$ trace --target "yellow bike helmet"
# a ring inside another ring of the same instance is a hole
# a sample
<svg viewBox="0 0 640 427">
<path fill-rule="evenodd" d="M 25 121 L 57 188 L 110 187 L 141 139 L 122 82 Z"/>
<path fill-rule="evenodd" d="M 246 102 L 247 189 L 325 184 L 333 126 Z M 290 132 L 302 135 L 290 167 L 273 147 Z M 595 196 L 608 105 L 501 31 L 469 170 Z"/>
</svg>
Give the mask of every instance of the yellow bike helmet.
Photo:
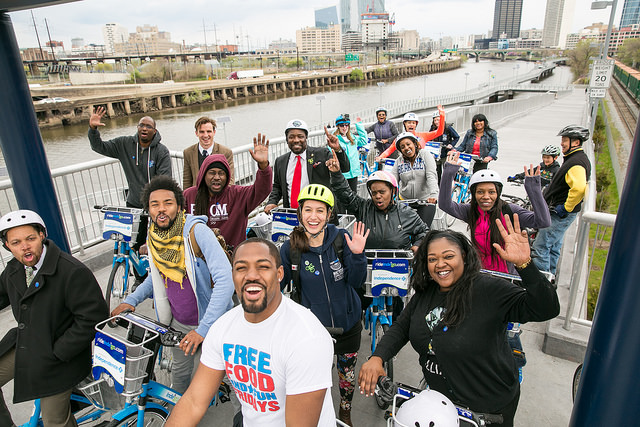
<svg viewBox="0 0 640 427">
<path fill-rule="evenodd" d="M 330 189 L 325 186 L 318 184 L 311 184 L 304 187 L 300 192 L 297 199 L 300 206 L 303 200 L 314 200 L 322 202 L 328 205 L 329 209 L 332 209 L 334 206 L 334 197 Z"/>
</svg>

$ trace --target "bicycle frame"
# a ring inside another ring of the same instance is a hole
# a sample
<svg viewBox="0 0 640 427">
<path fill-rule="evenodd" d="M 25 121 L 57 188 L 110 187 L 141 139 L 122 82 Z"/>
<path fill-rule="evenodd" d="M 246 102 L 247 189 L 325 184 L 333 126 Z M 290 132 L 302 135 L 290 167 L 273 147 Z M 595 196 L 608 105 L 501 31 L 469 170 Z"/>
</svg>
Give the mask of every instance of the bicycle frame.
<svg viewBox="0 0 640 427">
<path fill-rule="evenodd" d="M 94 421 L 100 418 L 106 411 L 94 407 L 91 401 L 83 395 L 73 392 L 72 393 L 69 399 L 73 402 L 78 402 L 92 408 L 89 412 L 76 418 L 76 422 L 78 425 L 82 423 Z M 40 399 L 35 399 L 31 416 L 27 422 L 18 427 L 39 427 L 43 425 L 41 415 L 41 403 Z M 85 408 L 82 408 L 73 414 L 74 416 Z"/>
</svg>

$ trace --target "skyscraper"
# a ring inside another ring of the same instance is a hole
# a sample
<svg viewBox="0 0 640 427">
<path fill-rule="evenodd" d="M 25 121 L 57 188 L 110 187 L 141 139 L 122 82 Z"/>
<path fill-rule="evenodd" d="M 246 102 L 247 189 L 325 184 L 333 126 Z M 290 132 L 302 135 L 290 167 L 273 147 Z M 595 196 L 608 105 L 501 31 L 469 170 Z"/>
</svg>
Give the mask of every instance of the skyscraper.
<svg viewBox="0 0 640 427">
<path fill-rule="evenodd" d="M 640 0 L 625 0 L 623 6 L 620 24 L 620 28 L 627 27 L 637 24 L 640 24 Z"/>
<path fill-rule="evenodd" d="M 315 28 L 321 28 L 326 29 L 330 26 L 339 24 L 337 12 L 337 8 L 334 6 L 329 7 L 315 10 Z"/>
<path fill-rule="evenodd" d="M 521 21 L 523 0 L 496 0 L 495 4 L 492 37 L 493 41 L 504 37 L 509 38 L 518 38 L 519 36 Z"/>
<path fill-rule="evenodd" d="M 385 0 L 340 0 L 340 21 L 342 32 L 345 33 L 348 31 L 360 31 L 361 21 L 361 15 L 364 13 L 381 13 L 385 12 Z"/>
<path fill-rule="evenodd" d="M 105 51 L 110 54 L 115 54 L 115 43 L 124 43 L 129 39 L 129 34 L 127 28 L 123 26 L 116 23 L 108 23 L 103 26 L 103 35 L 105 47 Z"/>
<path fill-rule="evenodd" d="M 573 20 L 575 5 L 575 0 L 547 0 L 544 25 L 543 29 L 542 44 L 543 47 L 556 47 L 565 48 L 566 44 L 566 37 L 571 31 Z"/>
</svg>

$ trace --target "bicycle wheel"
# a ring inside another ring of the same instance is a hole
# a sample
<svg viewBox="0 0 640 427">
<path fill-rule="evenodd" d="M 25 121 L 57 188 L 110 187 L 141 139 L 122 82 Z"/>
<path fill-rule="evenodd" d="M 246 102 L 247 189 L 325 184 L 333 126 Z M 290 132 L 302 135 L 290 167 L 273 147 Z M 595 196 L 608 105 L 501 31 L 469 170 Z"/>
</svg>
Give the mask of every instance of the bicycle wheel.
<svg viewBox="0 0 640 427">
<path fill-rule="evenodd" d="M 576 369 L 575 373 L 574 374 L 572 385 L 572 401 L 575 401 L 575 399 L 578 389 L 580 382 L 583 366 L 582 362 Z"/>
<path fill-rule="evenodd" d="M 144 427 L 160 427 L 164 425 L 168 419 L 169 413 L 168 411 L 158 408 L 147 408 L 144 413 Z M 137 425 L 137 420 L 138 414 L 135 412 L 120 421 L 114 420 L 108 424 L 108 427 L 133 427 Z"/>
<path fill-rule="evenodd" d="M 115 263 L 113 267 L 110 275 L 105 293 L 105 298 L 109 311 L 109 312 L 119 305 L 125 297 L 125 289 L 128 273 L 125 262 L 122 260 Z"/>
<path fill-rule="evenodd" d="M 376 322 L 376 348 L 383 335 L 388 331 L 389 325 L 383 324 Z M 386 376 L 393 380 L 393 357 L 386 362 L 383 363 L 383 367 L 386 373 Z M 386 402 L 381 399 L 376 393 L 375 396 L 376 403 L 380 409 L 386 409 L 390 406 L 390 402 Z"/>
</svg>

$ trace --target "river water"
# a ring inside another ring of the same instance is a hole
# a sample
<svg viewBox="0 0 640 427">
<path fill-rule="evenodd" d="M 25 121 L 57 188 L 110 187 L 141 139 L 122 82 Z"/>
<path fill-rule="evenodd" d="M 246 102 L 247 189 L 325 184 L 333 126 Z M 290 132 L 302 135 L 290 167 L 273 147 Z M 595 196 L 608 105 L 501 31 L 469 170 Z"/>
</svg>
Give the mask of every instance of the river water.
<svg viewBox="0 0 640 427">
<path fill-rule="evenodd" d="M 189 107 L 152 113 L 164 144 L 171 150 L 181 150 L 197 142 L 193 125 L 200 116 L 206 115 L 215 118 L 223 116 L 231 117 L 231 122 L 218 126 L 215 141 L 231 147 L 248 144 L 258 131 L 272 138 L 282 136 L 287 122 L 294 118 L 301 118 L 311 126 L 330 123 L 341 113 L 353 113 L 391 102 L 422 97 L 426 93 L 427 97 L 465 91 L 465 73 L 469 73 L 466 83 L 468 90 L 489 83 L 491 79 L 500 80 L 529 72 L 536 64 L 521 61 L 514 62 L 484 61 L 476 63 L 472 60 L 463 64 L 461 68 L 441 73 L 398 80 L 386 81 L 382 88 L 373 82 L 334 88 L 313 89 L 302 92 L 272 95 L 241 100 Z M 87 136 L 87 124 L 41 130 L 50 168 L 54 169 L 102 157 L 91 150 Z M 103 140 L 123 135 L 133 135 L 136 131 L 136 126 L 141 114 L 127 117 L 103 120 L 106 126 L 100 128 Z M 566 66 L 555 70 L 554 75 L 544 80 L 544 84 L 567 84 L 571 74 Z M 319 92 L 326 97 L 321 102 L 315 98 Z M 5 166 L 4 158 L 0 156 L 0 166 Z M 427 123 L 420 123 L 420 130 Z"/>
</svg>

